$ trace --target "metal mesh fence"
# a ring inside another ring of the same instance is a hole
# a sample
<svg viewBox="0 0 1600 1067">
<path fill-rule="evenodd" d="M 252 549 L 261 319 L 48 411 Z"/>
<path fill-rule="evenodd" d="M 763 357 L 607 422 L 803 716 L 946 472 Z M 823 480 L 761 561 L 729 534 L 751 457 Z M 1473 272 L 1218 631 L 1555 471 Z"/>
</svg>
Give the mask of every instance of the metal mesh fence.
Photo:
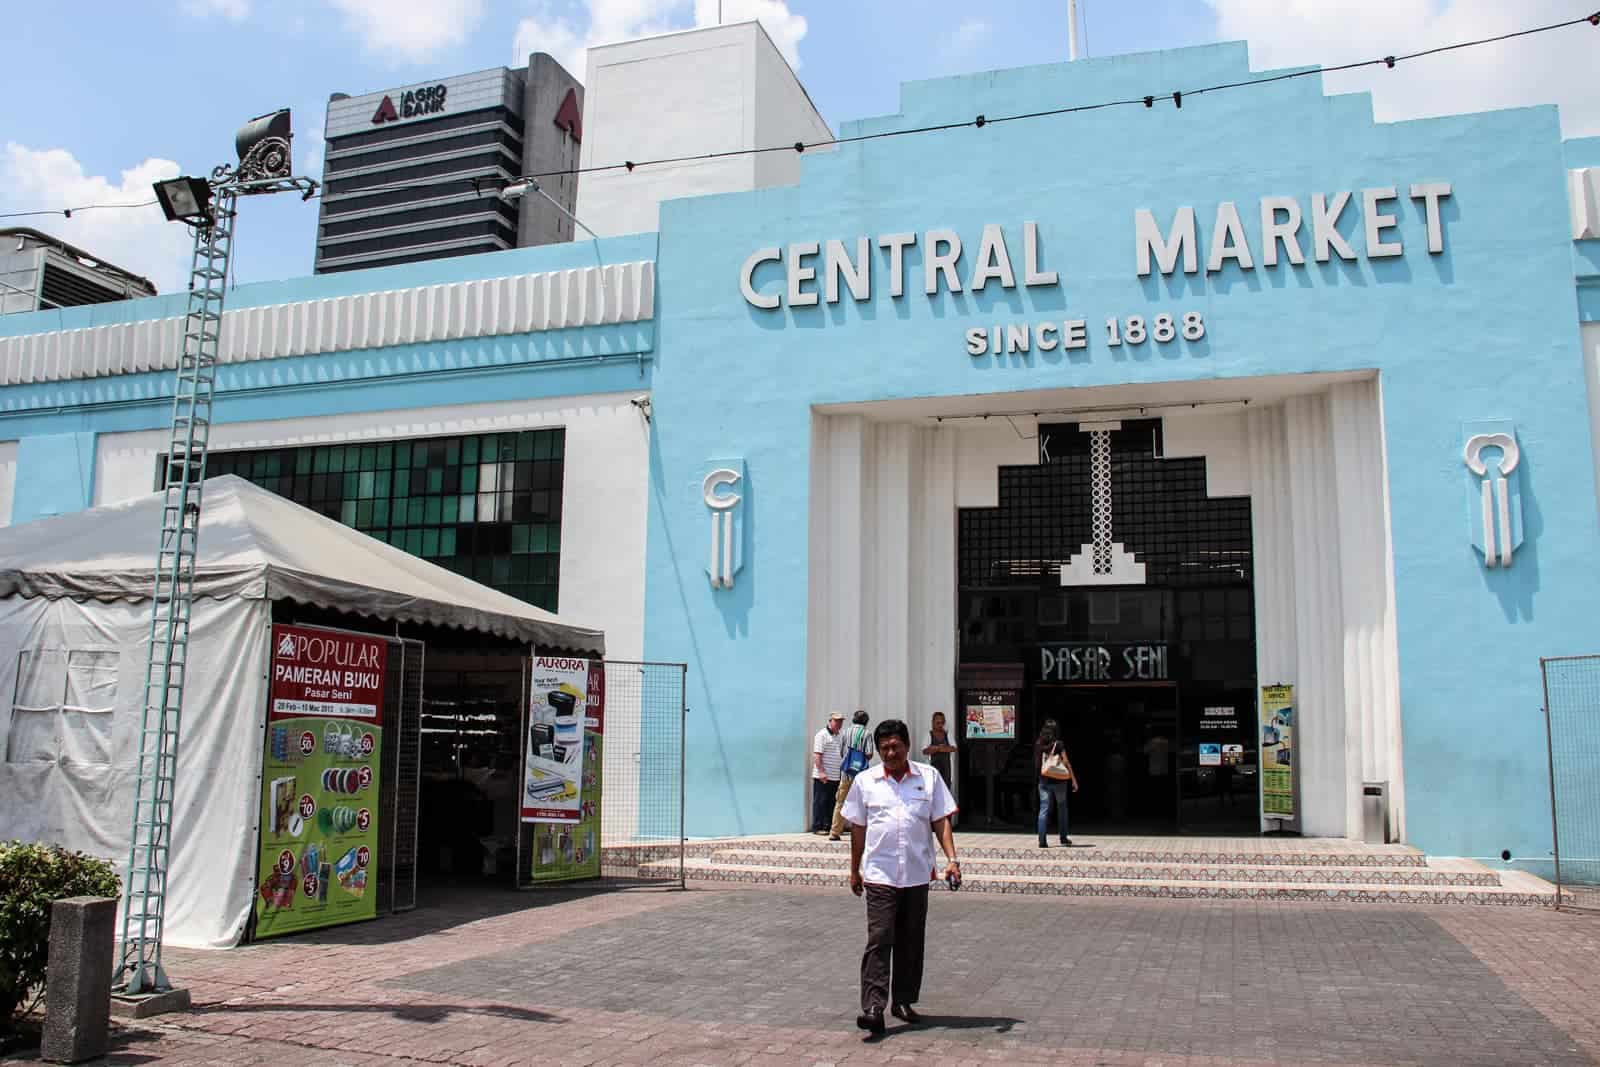
<svg viewBox="0 0 1600 1067">
<path fill-rule="evenodd" d="M 1558 906 L 1600 909 L 1600 655 L 1542 659 L 1548 736 Z"/>
<path fill-rule="evenodd" d="M 604 728 L 602 745 L 601 832 L 598 882 L 609 887 L 657 886 L 682 888 L 684 884 L 684 752 L 686 668 L 685 664 L 607 660 L 604 664 Z M 563 845 L 559 828 L 525 829 L 525 848 L 537 851 L 552 844 L 558 852 Z M 542 842 L 539 832 L 552 834 L 551 843 Z M 573 883 L 550 882 L 552 889 Z"/>
</svg>

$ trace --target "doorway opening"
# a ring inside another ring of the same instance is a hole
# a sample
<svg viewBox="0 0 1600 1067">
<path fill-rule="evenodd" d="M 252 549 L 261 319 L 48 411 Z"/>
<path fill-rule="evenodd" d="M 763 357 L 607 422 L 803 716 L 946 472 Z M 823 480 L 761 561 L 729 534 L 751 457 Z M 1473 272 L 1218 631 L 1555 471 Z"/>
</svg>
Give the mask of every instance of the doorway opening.
<svg viewBox="0 0 1600 1067">
<path fill-rule="evenodd" d="M 1068 804 L 1072 831 L 1126 834 L 1253 834 L 1261 831 L 1254 721 L 1257 689 L 1250 498 L 1208 496 L 1204 458 L 1163 458 L 1161 419 L 1105 424 L 1040 424 L 1038 462 L 998 468 L 998 506 L 960 509 L 958 530 L 959 667 L 957 697 L 963 809 L 976 827 L 1033 829 L 1038 804 L 1033 742 L 1045 720 L 1055 720 L 1079 782 Z M 1139 567 L 1086 575 L 1085 555 L 1092 544 L 1098 557 L 1122 553 Z"/>
</svg>

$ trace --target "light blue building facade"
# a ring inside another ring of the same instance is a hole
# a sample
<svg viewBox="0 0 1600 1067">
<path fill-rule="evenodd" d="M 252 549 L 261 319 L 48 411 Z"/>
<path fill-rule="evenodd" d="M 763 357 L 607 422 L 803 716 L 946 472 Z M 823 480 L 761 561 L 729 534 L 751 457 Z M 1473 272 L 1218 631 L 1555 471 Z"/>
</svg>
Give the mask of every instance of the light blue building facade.
<svg viewBox="0 0 1600 1067">
<path fill-rule="evenodd" d="M 607 628 L 614 656 L 687 663 L 687 830 L 693 837 L 797 830 L 806 816 L 811 736 L 834 709 L 907 719 L 922 744 L 935 711 L 951 719 L 962 808 L 974 818 L 1026 823 L 1031 732 L 1055 717 L 1079 753 L 1084 825 L 1140 832 L 1298 832 L 1359 837 L 1368 782 L 1387 790 L 1387 834 L 1428 851 L 1543 867 L 1552 845 L 1539 658 L 1600 651 L 1594 372 L 1600 338 L 1600 139 L 1563 142 L 1554 107 L 1376 124 L 1366 95 L 1326 96 L 1318 76 L 1270 82 L 1234 43 L 907 84 L 899 114 L 845 124 L 842 138 L 987 118 L 983 124 L 808 150 L 798 185 L 663 202 L 658 233 L 242 287 L 228 294 L 233 347 L 218 381 L 219 450 L 393 441 L 544 427 L 566 429 L 558 603 L 562 616 Z M 0 318 L 0 463 L 9 463 L 13 524 L 150 490 L 170 404 L 160 345 L 182 297 Z M 1293 717 L 1260 726 L 1260 687 L 1293 685 Z M 459 566 L 500 586 L 518 580 L 489 547 Z M 1152 105 L 1000 119 L 1153 93 Z M 668 724 L 645 723 L 629 744 L 647 758 Z M 1250 80 L 1254 85 L 1170 100 L 1171 90 Z"/>
</svg>

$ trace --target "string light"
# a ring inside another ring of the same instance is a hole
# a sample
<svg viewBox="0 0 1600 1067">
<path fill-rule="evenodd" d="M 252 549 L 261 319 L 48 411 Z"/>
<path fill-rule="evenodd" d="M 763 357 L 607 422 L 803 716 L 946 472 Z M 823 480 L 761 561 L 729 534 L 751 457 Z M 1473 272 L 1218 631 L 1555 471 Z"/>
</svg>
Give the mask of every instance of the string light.
<svg viewBox="0 0 1600 1067">
<path fill-rule="evenodd" d="M 1398 63 L 1584 25 L 1600 28 L 1600 11 L 1569 20 L 1412 52 L 1330 66 L 1304 68 L 1268 76 L 1184 90 L 993 117 L 979 115 L 969 120 L 927 125 L 775 146 L 736 149 L 533 173 L 503 180 L 507 185 L 522 181 L 574 176 L 623 170 L 630 174 L 641 168 L 792 151 L 798 153 L 817 148 L 827 148 L 878 140 L 919 135 L 1123 107 L 1155 108 L 1156 103 L 1170 99 L 1175 109 L 1182 110 L 1184 98 L 1243 88 L 1251 88 L 1302 78 L 1380 66 L 1392 71 Z M 470 184 L 477 195 L 482 195 L 481 183 L 489 179 L 467 176 L 452 179 L 397 183 L 350 191 L 351 195 Z M 60 215 L 70 218 L 73 211 L 146 207 L 157 203 L 153 200 L 136 204 L 108 204 L 0 214 L 0 219 Z"/>
</svg>

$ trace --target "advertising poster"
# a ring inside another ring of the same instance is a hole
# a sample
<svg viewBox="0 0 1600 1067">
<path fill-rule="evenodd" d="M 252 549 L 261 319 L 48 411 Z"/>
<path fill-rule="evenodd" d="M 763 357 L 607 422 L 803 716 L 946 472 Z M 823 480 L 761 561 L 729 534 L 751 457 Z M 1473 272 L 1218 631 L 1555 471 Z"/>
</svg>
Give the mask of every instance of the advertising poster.
<svg viewBox="0 0 1600 1067">
<path fill-rule="evenodd" d="M 378 805 L 387 642 L 381 638 L 305 627 L 273 625 L 271 677 L 263 776 L 255 916 L 258 939 L 375 917 L 379 830 Z"/>
<path fill-rule="evenodd" d="M 601 810 L 604 710 L 604 664 L 598 660 L 542 656 L 534 658 L 530 692 L 529 733 L 525 748 L 522 820 L 533 824 L 530 877 L 534 881 L 555 881 L 598 877 L 600 870 Z"/>
<path fill-rule="evenodd" d="M 1015 694 L 1008 691 L 973 691 L 968 693 L 965 708 L 965 736 L 969 740 L 1014 739 L 1016 718 Z"/>
<path fill-rule="evenodd" d="M 1286 820 L 1295 819 L 1295 786 L 1293 685 L 1262 686 L 1260 712 L 1261 729 L 1260 768 L 1262 779 L 1262 814 L 1268 818 Z"/>
</svg>

